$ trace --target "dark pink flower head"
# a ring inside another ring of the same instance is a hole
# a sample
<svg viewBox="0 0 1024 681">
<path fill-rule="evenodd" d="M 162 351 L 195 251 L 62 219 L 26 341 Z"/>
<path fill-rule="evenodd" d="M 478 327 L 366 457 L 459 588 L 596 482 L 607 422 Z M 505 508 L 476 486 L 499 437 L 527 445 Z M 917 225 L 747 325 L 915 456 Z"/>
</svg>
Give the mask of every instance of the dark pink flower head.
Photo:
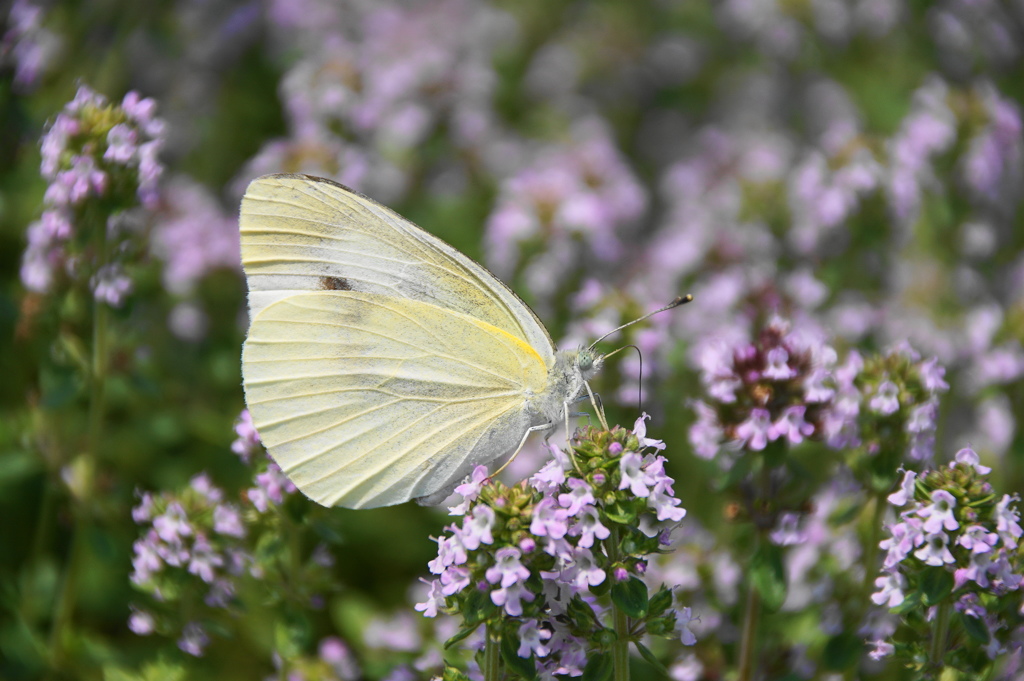
<svg viewBox="0 0 1024 681">
<path fill-rule="evenodd" d="M 694 403 L 699 417 L 691 428 L 690 438 L 699 456 L 710 458 L 719 452 L 722 444 L 731 443 L 737 448 L 752 451 L 763 451 L 769 443 L 782 440 L 794 445 L 805 439 L 823 437 L 835 394 L 836 379 L 833 373 L 837 358 L 835 351 L 816 336 L 792 331 L 788 322 L 776 316 L 763 328 L 754 342 L 740 342 L 731 346 L 723 342 L 706 344 L 703 351 L 701 378 L 707 392 L 706 399 Z"/>
</svg>

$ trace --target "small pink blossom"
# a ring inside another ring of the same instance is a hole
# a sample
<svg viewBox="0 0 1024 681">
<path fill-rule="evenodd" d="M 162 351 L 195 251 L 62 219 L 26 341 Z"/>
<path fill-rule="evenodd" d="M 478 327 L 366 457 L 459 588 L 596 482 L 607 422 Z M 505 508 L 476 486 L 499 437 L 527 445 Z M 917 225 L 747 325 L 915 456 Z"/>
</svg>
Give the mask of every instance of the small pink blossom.
<svg viewBox="0 0 1024 681">
<path fill-rule="evenodd" d="M 530 575 L 529 570 L 520 562 L 521 552 L 516 547 L 504 547 L 496 551 L 495 558 L 497 563 L 486 571 L 485 576 L 492 585 L 500 582 L 502 588 L 507 588 L 517 583 L 525 581 Z"/>
<path fill-rule="evenodd" d="M 769 431 L 772 426 L 769 410 L 761 408 L 753 408 L 747 420 L 736 427 L 736 436 L 742 445 L 753 451 L 763 450 L 769 441 Z"/>
<path fill-rule="evenodd" d="M 635 452 L 628 452 L 622 456 L 619 463 L 621 479 L 619 485 L 619 489 L 625 489 L 629 488 L 633 495 L 639 497 L 646 497 L 649 493 L 647 477 L 641 466 L 642 462 L 642 456 Z"/>
</svg>

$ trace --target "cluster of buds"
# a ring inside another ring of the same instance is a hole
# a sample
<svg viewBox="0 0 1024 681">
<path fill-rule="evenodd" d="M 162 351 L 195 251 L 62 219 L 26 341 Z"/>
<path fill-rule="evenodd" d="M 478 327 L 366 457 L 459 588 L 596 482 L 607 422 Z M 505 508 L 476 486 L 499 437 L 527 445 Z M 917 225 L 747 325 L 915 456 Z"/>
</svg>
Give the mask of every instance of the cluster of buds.
<svg viewBox="0 0 1024 681">
<path fill-rule="evenodd" d="M 434 575 L 427 600 L 415 607 L 429 617 L 441 612 L 456 613 L 465 620 L 456 640 L 464 639 L 485 623 L 490 636 L 501 641 L 503 658 L 509 667 L 531 677 L 536 673 L 577 675 L 625 636 L 645 652 L 639 640 L 642 635 L 681 636 L 685 644 L 695 642 L 686 625 L 690 618 L 689 608 L 674 609 L 671 590 L 663 587 L 651 596 L 641 577 L 647 568 L 647 556 L 664 549 L 670 532 L 686 514 L 672 490 L 673 480 L 664 473 L 663 443 L 647 438 L 642 417 L 632 432 L 619 428 L 608 431 L 589 429 L 575 440 L 570 460 L 561 453 L 528 481 L 509 487 L 487 479 L 487 470 L 480 466 L 469 481 L 456 489 L 466 500 L 452 511 L 464 517 L 461 523 L 448 526 L 448 534 L 438 539 L 438 557 L 428 565 Z M 630 618 L 629 632 L 616 632 L 611 623 L 613 607 Z"/>
<path fill-rule="evenodd" d="M 907 640 L 912 643 L 878 640 L 872 657 L 881 658 L 895 653 L 920 669 L 946 666 L 981 675 L 991 661 L 1007 650 L 1006 642 L 1024 633 L 1021 584 L 1024 580 L 1020 541 L 1022 534 L 1016 496 L 996 494 L 988 480 L 989 468 L 981 465 L 975 451 L 966 448 L 957 453 L 954 463 L 923 474 L 907 471 L 898 490 L 889 496 L 889 502 L 899 509 L 899 520 L 888 527 L 889 535 L 879 546 L 886 551 L 882 574 L 876 581 L 877 591 L 872 598 L 877 605 L 886 604 L 902 617 L 902 627 L 931 631 L 927 636 L 896 636 L 897 641 Z M 932 640 L 930 650 L 918 642 Z"/>
</svg>

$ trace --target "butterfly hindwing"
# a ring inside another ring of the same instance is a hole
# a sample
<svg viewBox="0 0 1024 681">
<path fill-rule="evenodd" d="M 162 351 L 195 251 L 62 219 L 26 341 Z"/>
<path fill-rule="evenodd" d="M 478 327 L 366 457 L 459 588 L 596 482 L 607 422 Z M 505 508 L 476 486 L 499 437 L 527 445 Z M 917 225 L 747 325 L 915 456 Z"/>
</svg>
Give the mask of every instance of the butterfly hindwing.
<svg viewBox="0 0 1024 681">
<path fill-rule="evenodd" d="M 321 504 L 361 508 L 388 505 L 435 494 L 456 484 L 476 465 L 510 454 L 534 421 L 523 396 L 545 390 L 548 370 L 540 354 L 520 339 L 482 320 L 425 302 L 366 292 L 335 290 L 294 294 L 264 307 L 253 319 L 242 356 L 247 403 L 260 436 L 282 469 L 303 492 Z"/>
</svg>

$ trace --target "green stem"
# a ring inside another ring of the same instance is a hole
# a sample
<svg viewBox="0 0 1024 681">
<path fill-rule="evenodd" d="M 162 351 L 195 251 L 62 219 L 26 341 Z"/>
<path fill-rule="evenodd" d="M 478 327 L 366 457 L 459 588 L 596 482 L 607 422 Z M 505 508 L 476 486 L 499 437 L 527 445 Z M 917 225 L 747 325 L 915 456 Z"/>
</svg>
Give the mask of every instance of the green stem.
<svg viewBox="0 0 1024 681">
<path fill-rule="evenodd" d="M 43 496 L 36 519 L 36 526 L 32 541 L 31 548 L 25 565 L 36 565 L 46 550 L 50 542 L 50 536 L 57 497 L 56 483 L 51 478 L 46 481 L 43 492 Z"/>
<path fill-rule="evenodd" d="M 878 572 L 877 562 L 880 539 L 882 532 L 882 519 L 885 511 L 887 494 L 879 493 L 874 497 L 874 506 L 865 553 L 863 564 L 866 567 L 862 585 L 861 614 L 868 608 L 867 603 L 874 588 L 874 580 L 877 576 Z"/>
<path fill-rule="evenodd" d="M 629 623 L 627 615 L 612 602 L 611 608 L 615 635 L 615 641 L 612 645 L 613 677 L 614 681 L 629 681 L 630 677 L 629 650 Z M 618 526 L 613 524 L 611 528 L 606 550 L 609 558 L 608 570 L 610 574 L 619 559 L 620 534 Z"/>
<path fill-rule="evenodd" d="M 629 643 L 628 619 L 624 611 L 612 605 L 613 623 L 616 639 L 612 647 L 614 681 L 630 681 L 630 669 L 628 648 Z"/>
<path fill-rule="evenodd" d="M 94 336 L 92 370 L 92 387 L 90 397 L 90 420 L 89 424 L 90 454 L 97 456 L 105 414 L 105 381 L 107 373 L 108 315 L 109 311 L 105 303 L 96 300 L 94 316 Z"/>
<path fill-rule="evenodd" d="M 936 679 L 943 668 L 943 658 L 946 651 L 946 644 L 952 609 L 948 600 L 939 604 L 933 624 L 932 637 L 930 644 L 928 668 Z"/>
<path fill-rule="evenodd" d="M 740 656 L 738 668 L 738 681 L 751 681 L 753 672 L 753 666 L 756 648 L 756 635 L 760 614 L 760 597 L 756 587 L 751 580 L 748 587 L 741 641 Z"/>
<path fill-rule="evenodd" d="M 73 619 L 85 543 L 84 538 L 88 528 L 87 515 L 84 502 L 92 497 L 92 479 L 101 444 L 105 407 L 105 382 L 107 371 L 108 347 L 108 309 L 105 304 L 94 300 L 93 305 L 93 334 L 87 443 L 86 449 L 73 464 L 76 474 L 81 476 L 78 488 L 72 491 L 72 512 L 74 519 L 70 548 L 59 596 L 56 602 L 49 643 L 51 665 L 53 669 L 60 669 L 64 661 L 66 632 Z"/>
<path fill-rule="evenodd" d="M 869 533 L 866 542 L 863 564 L 864 570 L 860 595 L 854 607 L 853 618 L 854 625 L 859 627 L 870 607 L 871 596 L 874 591 L 874 581 L 880 572 L 877 565 L 879 544 L 882 532 L 882 520 L 886 507 L 886 493 L 878 493 L 873 499 L 874 506 L 870 523 Z M 856 678 L 859 669 L 858 665 L 853 665 L 845 670 L 843 678 L 850 681 Z"/>
<path fill-rule="evenodd" d="M 82 559 L 83 547 L 83 535 L 86 528 L 82 512 L 75 512 L 75 517 L 68 559 L 66 564 L 59 597 L 56 603 L 49 641 L 51 665 L 53 669 L 60 669 L 63 665 L 65 651 L 64 644 L 65 631 L 71 623 L 76 598 L 78 575 Z"/>
<path fill-rule="evenodd" d="M 757 655 L 757 634 L 761 611 L 761 600 L 759 592 L 748 570 L 748 582 L 740 645 L 740 654 L 738 664 L 738 681 L 750 681 L 753 677 L 754 661 Z M 764 501 L 771 497 L 771 468 L 769 464 L 769 449 L 760 462 L 760 470 L 756 475 L 757 492 L 750 503 L 750 510 L 755 532 L 753 551 L 748 555 L 755 556 L 762 550 L 768 528 L 775 523 L 766 521 Z"/>
<path fill-rule="evenodd" d="M 486 624 L 485 644 L 484 663 L 483 667 L 484 681 L 497 681 L 501 678 L 500 673 L 500 640 L 496 635 L 490 623 Z"/>
</svg>

